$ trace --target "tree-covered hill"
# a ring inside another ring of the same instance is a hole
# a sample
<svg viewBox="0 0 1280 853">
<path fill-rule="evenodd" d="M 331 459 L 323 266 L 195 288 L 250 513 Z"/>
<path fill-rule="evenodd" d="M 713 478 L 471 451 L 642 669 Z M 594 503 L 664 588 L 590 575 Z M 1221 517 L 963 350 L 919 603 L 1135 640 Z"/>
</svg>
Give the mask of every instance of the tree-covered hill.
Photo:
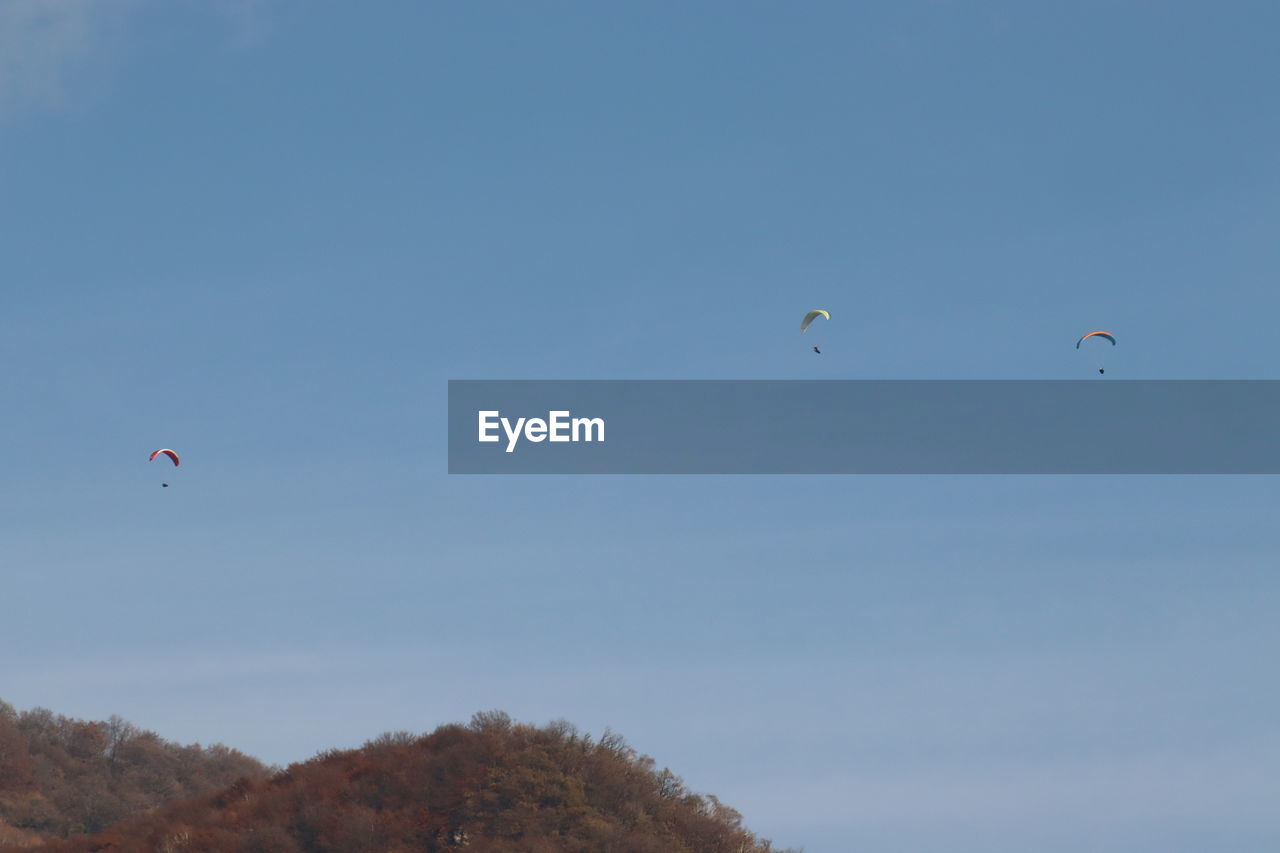
<svg viewBox="0 0 1280 853">
<path fill-rule="evenodd" d="M 631 853 L 761 853 L 773 849 L 742 826 L 740 815 L 714 798 L 689 792 L 678 777 L 636 752 L 614 733 L 595 740 L 562 721 L 541 727 L 514 723 L 505 713 L 478 713 L 468 725 L 448 724 L 427 735 L 386 734 L 355 750 L 329 751 L 268 778 L 248 776 L 218 792 L 181 800 L 91 835 L 49 842 L 31 849 L 45 853 L 178 853 L 225 853 L 397 853 L 466 850 L 470 853 L 550 853 L 556 851 Z"/>
<path fill-rule="evenodd" d="M 31 844 L 43 839 L 98 832 L 118 822 L 176 800 L 217 791 L 242 778 L 266 778 L 272 771 L 252 758 L 225 746 L 178 745 L 114 717 L 102 723 L 62 717 L 42 708 L 20 712 L 0 700 L 0 846 Z"/>
</svg>

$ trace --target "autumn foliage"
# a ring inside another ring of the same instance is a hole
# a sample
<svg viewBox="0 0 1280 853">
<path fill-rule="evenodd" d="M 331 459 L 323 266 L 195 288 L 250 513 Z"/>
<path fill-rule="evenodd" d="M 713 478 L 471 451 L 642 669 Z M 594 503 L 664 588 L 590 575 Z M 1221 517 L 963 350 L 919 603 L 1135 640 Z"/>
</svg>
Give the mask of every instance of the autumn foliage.
<svg viewBox="0 0 1280 853">
<path fill-rule="evenodd" d="M 139 729 L 115 716 L 103 723 L 66 718 L 40 708 L 20 713 L 0 700 L 0 848 L 29 846 L 43 839 L 98 832 L 115 823 L 173 801 L 220 790 L 239 778 L 265 778 L 271 772 L 256 760 L 224 746 L 178 745 Z"/>
<path fill-rule="evenodd" d="M 562 722 L 540 727 L 517 724 L 500 711 L 475 715 L 469 725 L 448 724 L 427 735 L 387 734 L 355 750 L 327 752 L 268 778 L 246 777 L 215 793 L 182 800 L 88 836 L 49 842 L 32 850 L 44 853 L 224 853 L 403 853 L 466 849 L 471 853 L 547 853 L 563 851 L 637 853 L 762 853 L 772 848 L 742 827 L 740 815 L 711 797 L 687 792 L 681 780 L 608 732 L 597 741 Z"/>
</svg>

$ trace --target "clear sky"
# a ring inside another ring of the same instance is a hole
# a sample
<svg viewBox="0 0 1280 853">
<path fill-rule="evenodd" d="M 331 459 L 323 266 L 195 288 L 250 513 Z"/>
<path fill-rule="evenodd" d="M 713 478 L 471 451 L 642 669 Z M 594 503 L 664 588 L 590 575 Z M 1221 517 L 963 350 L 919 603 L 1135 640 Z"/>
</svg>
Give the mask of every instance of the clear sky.
<svg viewBox="0 0 1280 853">
<path fill-rule="evenodd" d="M 424 2 L 0 1 L 0 679 L 0 698 L 91 719 L 116 713 L 176 741 L 223 742 L 280 764 L 400 729 L 424 731 L 493 707 L 535 724 L 562 717 L 597 735 L 610 726 L 640 751 L 743 812 L 747 826 L 778 844 L 814 851 L 1249 853 L 1280 846 L 1280 693 L 1273 664 L 1280 637 L 1280 481 L 1258 477 L 756 477 L 450 478 L 445 472 L 446 380 L 474 378 L 1086 378 L 1094 373 L 1073 342 L 1096 327 L 1118 335 L 1108 378 L 1279 378 L 1280 168 L 1280 6 L 1269 2 Z M 816 357 L 795 329 L 812 307 L 831 310 Z M 146 459 L 159 446 L 184 454 L 178 471 Z M 1106 412 L 1082 412 L 1079 427 L 1104 435 Z"/>
</svg>

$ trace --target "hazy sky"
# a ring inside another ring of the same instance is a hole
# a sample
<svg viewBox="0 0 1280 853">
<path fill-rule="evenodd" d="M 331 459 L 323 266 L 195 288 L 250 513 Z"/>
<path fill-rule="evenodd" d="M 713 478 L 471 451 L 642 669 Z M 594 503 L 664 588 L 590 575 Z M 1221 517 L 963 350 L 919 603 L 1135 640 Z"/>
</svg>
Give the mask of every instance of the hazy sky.
<svg viewBox="0 0 1280 853">
<path fill-rule="evenodd" d="M 176 741 L 223 742 L 281 764 L 398 729 L 423 731 L 497 707 L 531 723 L 564 717 L 597 736 L 610 726 L 639 750 L 742 812 L 748 827 L 779 844 L 814 851 L 1249 853 L 1280 846 L 1280 690 L 1276 677 L 1280 482 L 1262 477 L 754 477 L 450 478 L 445 472 L 446 380 L 472 378 L 1088 378 L 1094 371 L 1073 342 L 1095 327 L 1117 333 L 1109 378 L 1276 378 L 1280 197 L 1280 7 L 1268 2 L 486 3 L 146 0 L 0 3 L 0 440 L 0 698 L 88 719 L 119 714 Z M 795 329 L 811 307 L 831 310 L 817 357 Z M 178 471 L 146 459 L 159 446 L 184 454 Z M 1104 435 L 1106 412 L 1083 412 L 1078 427 Z"/>
</svg>

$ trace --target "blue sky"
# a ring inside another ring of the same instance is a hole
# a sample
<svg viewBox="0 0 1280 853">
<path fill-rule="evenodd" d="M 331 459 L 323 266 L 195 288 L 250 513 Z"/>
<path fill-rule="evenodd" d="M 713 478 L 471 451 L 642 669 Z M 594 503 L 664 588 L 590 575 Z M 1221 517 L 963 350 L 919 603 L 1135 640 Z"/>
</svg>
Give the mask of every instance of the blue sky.
<svg viewBox="0 0 1280 853">
<path fill-rule="evenodd" d="M 1094 369 L 1072 346 L 1083 331 L 1106 327 L 1121 338 L 1107 366 L 1115 378 L 1275 378 L 1280 161 L 1274 4 L 942 2 L 700 4 L 215 2 L 9 3 L 0 6 L 0 404 L 0 670 L 4 700 L 94 719 L 117 713 L 177 741 L 223 742 L 281 764 L 397 729 L 421 731 L 494 707 L 535 723 L 563 717 L 598 735 L 606 728 L 742 812 L 754 832 L 811 851 L 1254 851 L 1276 846 L 1280 694 L 1274 675 L 1278 486 L 1272 478 L 1076 477 L 451 478 L 445 474 L 445 382 L 470 378 L 1084 378 Z M 804 311 L 829 308 L 819 359 L 794 331 Z M 177 472 L 145 462 L 162 445 L 184 454 Z"/>
</svg>

